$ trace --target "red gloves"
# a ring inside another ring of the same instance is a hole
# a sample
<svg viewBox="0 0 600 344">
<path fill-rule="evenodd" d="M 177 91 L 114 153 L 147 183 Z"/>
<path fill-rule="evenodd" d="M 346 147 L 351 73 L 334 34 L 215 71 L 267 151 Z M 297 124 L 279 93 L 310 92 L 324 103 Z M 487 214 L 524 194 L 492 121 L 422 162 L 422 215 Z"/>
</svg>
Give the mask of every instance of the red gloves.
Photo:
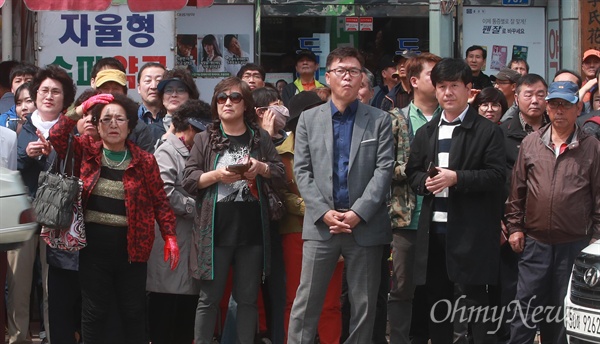
<svg viewBox="0 0 600 344">
<path fill-rule="evenodd" d="M 91 107 L 92 107 L 97 104 L 107 104 L 113 101 L 115 97 L 111 94 L 99 94 L 94 96 L 93 96 L 86 100 L 81 104 L 83 113 L 85 115 Z"/>
<path fill-rule="evenodd" d="M 171 263 L 170 266 L 171 270 L 175 270 L 178 264 L 180 255 L 178 246 L 176 236 L 170 235 L 166 237 L 164 249 L 164 262 L 168 261 L 170 259 Z"/>
</svg>

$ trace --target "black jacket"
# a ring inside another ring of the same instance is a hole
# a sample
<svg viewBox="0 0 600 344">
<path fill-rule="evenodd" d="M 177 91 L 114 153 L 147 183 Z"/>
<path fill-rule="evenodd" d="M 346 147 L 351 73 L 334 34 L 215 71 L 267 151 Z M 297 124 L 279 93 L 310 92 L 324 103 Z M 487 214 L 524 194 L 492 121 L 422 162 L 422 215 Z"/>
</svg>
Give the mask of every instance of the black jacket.
<svg viewBox="0 0 600 344">
<path fill-rule="evenodd" d="M 52 160 L 54 156 L 54 152 L 49 156 L 42 155 L 40 159 L 35 159 L 28 156 L 26 152 L 26 148 L 30 142 L 37 141 L 38 137 L 36 133 L 37 128 L 33 124 L 31 120 L 31 114 L 26 116 L 27 120 L 17 138 L 17 157 L 18 169 L 20 172 L 25 185 L 27 186 L 30 195 L 33 199 L 37 190 L 38 184 L 38 178 L 41 171 L 49 169 L 49 164 Z"/>
<path fill-rule="evenodd" d="M 505 166 L 505 152 L 502 131 L 497 125 L 478 114 L 474 108 L 470 106 L 461 124 L 454 129 L 448 167 L 457 173 L 457 184 L 449 188 L 446 258 L 448 275 L 451 281 L 468 284 L 495 284 L 498 275 L 500 240 L 500 223 L 504 202 L 502 194 L 506 171 Z M 437 162 L 438 136 L 438 126 L 441 115 L 437 115 L 428 123 L 417 130 L 411 149 L 406 170 L 409 182 L 416 193 L 424 196 L 417 234 L 415 265 L 415 284 L 420 285 L 426 282 L 429 236 L 429 230 L 432 217 L 434 196 L 425 188 L 426 170 L 430 161 Z"/>
<path fill-rule="evenodd" d="M 583 132 L 587 133 L 588 135 L 593 136 L 600 140 L 600 116 L 594 116 L 586 121 L 583 126 L 582 128 Z"/>
</svg>

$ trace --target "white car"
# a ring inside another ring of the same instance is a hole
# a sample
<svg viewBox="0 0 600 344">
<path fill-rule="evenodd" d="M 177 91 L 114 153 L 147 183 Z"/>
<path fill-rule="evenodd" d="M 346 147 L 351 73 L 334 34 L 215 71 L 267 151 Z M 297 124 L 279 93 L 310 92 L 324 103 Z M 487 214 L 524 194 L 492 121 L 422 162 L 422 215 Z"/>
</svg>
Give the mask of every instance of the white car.
<svg viewBox="0 0 600 344">
<path fill-rule="evenodd" d="M 567 331 L 568 339 L 569 343 L 573 344 L 590 343 L 600 343 L 600 240 L 582 250 L 576 259 L 573 268 L 567 292 L 564 303 L 565 315 L 564 323 Z"/>
<path fill-rule="evenodd" d="M 30 239 L 37 231 L 38 225 L 35 221 L 35 214 L 33 209 L 29 200 L 27 189 L 24 185 L 19 172 L 0 167 L 0 251 L 4 251 L 14 249 L 18 247 L 24 242 Z"/>
</svg>

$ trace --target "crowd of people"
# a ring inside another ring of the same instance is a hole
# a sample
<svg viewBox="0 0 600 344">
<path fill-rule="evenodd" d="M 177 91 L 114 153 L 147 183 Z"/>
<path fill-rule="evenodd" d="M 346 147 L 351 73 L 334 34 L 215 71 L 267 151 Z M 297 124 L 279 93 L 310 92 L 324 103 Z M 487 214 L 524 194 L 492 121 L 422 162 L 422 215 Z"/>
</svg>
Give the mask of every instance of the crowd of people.
<svg viewBox="0 0 600 344">
<path fill-rule="evenodd" d="M 36 195 L 39 175 L 57 158 L 73 157 L 75 175 L 81 179 L 86 246 L 75 252 L 58 249 L 36 234 L 18 249 L 0 253 L 0 285 L 6 285 L 6 306 L 0 301 L 0 333 L 6 326 L 9 344 L 31 343 L 30 312 L 38 308 L 43 327 L 39 337 L 47 343 L 169 343 L 224 344 L 247 343 L 402 343 L 532 343 L 538 331 L 544 343 L 567 343 L 561 315 L 573 260 L 582 249 L 600 237 L 600 98 L 599 87 L 600 51 L 588 50 L 583 54 L 582 75 L 570 70 L 559 70 L 551 81 L 532 73 L 526 60 L 515 59 L 494 75 L 483 74 L 487 51 L 481 46 L 468 47 L 464 58 L 443 58 L 427 52 L 384 56 L 375 75 L 365 67 L 362 53 L 351 47 L 336 48 L 327 56 L 325 80 L 315 80 L 319 59 L 309 50 L 299 50 L 296 57 L 296 81 L 269 85 L 261 65 L 248 62 L 215 86 L 210 103 L 203 102 L 189 68 L 170 69 L 154 61 L 141 66 L 137 78 L 140 105 L 129 98 L 124 66 L 115 58 L 102 58 L 91 68 L 91 86 L 78 97 L 72 78 L 58 66 L 39 67 L 13 61 L 0 62 L 0 165 L 19 170 L 32 198 Z M 501 317 L 459 316 L 461 306 L 505 309 Z M 223 56 L 244 56 L 232 34 Z M 206 40 L 201 43 L 207 56 L 221 56 Z M 537 307 L 557 317 L 536 316 Z M 273 216 L 282 204 L 286 214 Z"/>
</svg>

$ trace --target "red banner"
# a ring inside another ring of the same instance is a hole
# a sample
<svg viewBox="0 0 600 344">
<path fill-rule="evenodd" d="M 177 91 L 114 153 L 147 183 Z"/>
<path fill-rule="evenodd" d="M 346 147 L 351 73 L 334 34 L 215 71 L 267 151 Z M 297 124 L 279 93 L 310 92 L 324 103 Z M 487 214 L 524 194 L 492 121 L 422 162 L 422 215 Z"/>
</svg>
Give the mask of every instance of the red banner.
<svg viewBox="0 0 600 344">
<path fill-rule="evenodd" d="M 93 0 L 89 1 L 77 0 L 23 0 L 28 8 L 33 11 L 39 11 L 50 10 L 54 11 L 67 10 L 96 11 L 103 11 L 109 8 L 111 4 L 111 0 Z"/>
<path fill-rule="evenodd" d="M 33 11 L 59 11 L 63 10 L 82 11 L 104 11 L 108 9 L 111 4 L 111 0 L 24 0 L 27 7 Z M 168 11 L 181 10 L 186 4 L 188 0 L 128 0 L 128 6 L 132 12 Z M 212 0 L 204 0 L 198 2 L 198 7 L 209 6 L 212 4 Z M 0 0 L 0 7 L 3 5 L 5 0 Z"/>
<path fill-rule="evenodd" d="M 128 0 L 128 6 L 132 12 L 140 12 L 163 11 L 170 11 L 179 10 L 183 8 L 186 4 L 188 0 L 171 0 L 167 1 L 163 0 Z"/>
</svg>

